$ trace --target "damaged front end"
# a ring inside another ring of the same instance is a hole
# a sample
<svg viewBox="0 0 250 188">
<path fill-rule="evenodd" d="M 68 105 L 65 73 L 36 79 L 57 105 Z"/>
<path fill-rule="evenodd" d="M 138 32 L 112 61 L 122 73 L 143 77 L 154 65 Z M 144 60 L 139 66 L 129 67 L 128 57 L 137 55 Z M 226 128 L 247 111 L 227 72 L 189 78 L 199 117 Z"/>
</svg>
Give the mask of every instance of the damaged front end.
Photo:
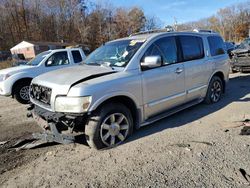
<svg viewBox="0 0 250 188">
<path fill-rule="evenodd" d="M 77 114 L 63 113 L 51 112 L 36 105 L 33 104 L 32 103 L 28 109 L 29 113 L 28 111 L 27 117 L 33 117 L 34 119 L 42 129 L 44 131 L 41 133 L 34 133 L 33 135 L 34 139 L 41 140 L 48 143 L 53 142 L 64 144 L 67 144 L 75 142 L 75 138 L 76 136 L 84 134 L 84 130 L 85 126 L 84 126 L 87 120 L 87 115 L 85 114 Z"/>
</svg>

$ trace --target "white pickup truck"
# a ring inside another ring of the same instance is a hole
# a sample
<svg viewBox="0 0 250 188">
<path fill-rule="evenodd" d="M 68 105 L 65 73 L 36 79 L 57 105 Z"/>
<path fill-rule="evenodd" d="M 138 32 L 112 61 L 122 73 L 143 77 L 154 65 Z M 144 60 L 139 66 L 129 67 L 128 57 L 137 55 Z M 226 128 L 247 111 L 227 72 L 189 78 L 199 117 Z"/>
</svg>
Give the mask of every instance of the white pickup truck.
<svg viewBox="0 0 250 188">
<path fill-rule="evenodd" d="M 66 49 L 50 50 L 41 53 L 25 65 L 0 70 L 0 95 L 5 96 L 11 96 L 19 102 L 26 105 L 29 101 L 29 87 L 31 80 L 37 76 L 47 72 L 59 69 L 77 65 L 85 59 L 86 57 L 82 49 L 80 48 L 70 48 Z"/>
</svg>

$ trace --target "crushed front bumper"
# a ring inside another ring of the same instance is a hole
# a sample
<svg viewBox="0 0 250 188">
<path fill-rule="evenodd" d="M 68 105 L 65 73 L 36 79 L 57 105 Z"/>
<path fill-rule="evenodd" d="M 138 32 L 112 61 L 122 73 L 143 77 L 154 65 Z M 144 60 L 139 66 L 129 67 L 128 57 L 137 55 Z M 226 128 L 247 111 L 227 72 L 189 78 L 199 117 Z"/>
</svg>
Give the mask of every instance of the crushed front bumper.
<svg viewBox="0 0 250 188">
<path fill-rule="evenodd" d="M 234 58 L 234 61 L 233 61 L 231 66 L 233 70 L 239 71 L 242 72 L 249 72 L 250 70 L 250 57 L 248 56 L 244 56 L 246 57 L 238 57 Z"/>
<path fill-rule="evenodd" d="M 87 116 L 84 114 L 68 114 L 52 112 L 49 111 L 33 104 L 28 108 L 29 113 L 28 111 L 27 117 L 33 117 L 34 119 L 43 131 L 43 133 L 37 133 L 33 134 L 34 139 L 39 139 L 48 142 L 55 142 L 64 144 L 68 144 L 74 142 L 75 140 L 75 136 L 79 135 L 84 134 L 85 124 L 87 120 Z"/>
</svg>

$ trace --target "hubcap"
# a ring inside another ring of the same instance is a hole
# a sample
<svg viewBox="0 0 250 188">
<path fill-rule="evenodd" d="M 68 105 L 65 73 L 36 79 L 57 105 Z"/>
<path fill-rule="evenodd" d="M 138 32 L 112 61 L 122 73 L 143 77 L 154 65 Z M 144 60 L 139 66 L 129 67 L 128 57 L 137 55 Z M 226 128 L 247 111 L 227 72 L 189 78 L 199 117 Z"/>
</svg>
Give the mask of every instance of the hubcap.
<svg viewBox="0 0 250 188">
<path fill-rule="evenodd" d="M 20 97 L 24 100 L 28 101 L 29 99 L 29 86 L 25 86 L 21 88 L 20 93 Z"/>
<path fill-rule="evenodd" d="M 125 140 L 128 134 L 129 130 L 129 124 L 128 120 L 123 114 L 119 113 L 115 113 L 110 115 L 103 121 L 103 122 L 101 126 L 100 133 L 102 142 L 107 146 L 110 147 L 114 146 L 119 144 Z"/>
<path fill-rule="evenodd" d="M 212 88 L 211 89 L 211 99 L 214 103 L 219 101 L 221 94 L 222 90 L 221 85 L 219 81 L 215 81 L 213 84 Z"/>
</svg>

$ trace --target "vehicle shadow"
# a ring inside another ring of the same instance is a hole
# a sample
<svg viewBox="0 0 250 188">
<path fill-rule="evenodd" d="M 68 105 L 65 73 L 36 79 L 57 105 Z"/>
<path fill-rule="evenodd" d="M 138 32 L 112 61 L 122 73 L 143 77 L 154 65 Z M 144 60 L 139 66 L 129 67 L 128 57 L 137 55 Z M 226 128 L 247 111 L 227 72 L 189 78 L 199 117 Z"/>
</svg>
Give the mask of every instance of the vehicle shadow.
<svg viewBox="0 0 250 188">
<path fill-rule="evenodd" d="M 172 128 L 179 127 L 199 119 L 215 112 L 221 109 L 234 102 L 246 102 L 250 101 L 250 96 L 246 97 L 250 92 L 250 74 L 238 74 L 231 78 L 227 86 L 226 91 L 221 101 L 218 103 L 210 105 L 207 105 L 203 103 L 189 108 L 173 115 L 165 118 L 147 126 L 143 127 L 136 131 L 134 133 L 124 144 L 145 137 L 162 131 L 166 129 Z"/>
</svg>

